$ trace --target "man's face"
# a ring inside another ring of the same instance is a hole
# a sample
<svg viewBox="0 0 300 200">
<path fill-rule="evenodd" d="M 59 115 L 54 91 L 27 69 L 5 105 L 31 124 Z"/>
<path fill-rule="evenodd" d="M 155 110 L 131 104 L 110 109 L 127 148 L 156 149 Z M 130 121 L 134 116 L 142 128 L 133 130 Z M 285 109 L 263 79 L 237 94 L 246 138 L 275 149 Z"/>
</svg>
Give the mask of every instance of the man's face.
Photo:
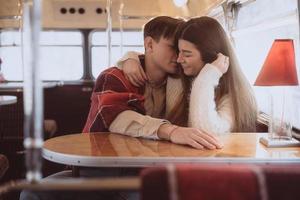
<svg viewBox="0 0 300 200">
<path fill-rule="evenodd" d="M 165 71 L 167 73 L 176 73 L 178 69 L 177 66 L 177 56 L 174 44 L 174 39 L 170 39 L 160 38 L 159 42 L 153 41 L 153 58 L 152 56 L 155 65 L 159 66 L 161 70 Z"/>
</svg>

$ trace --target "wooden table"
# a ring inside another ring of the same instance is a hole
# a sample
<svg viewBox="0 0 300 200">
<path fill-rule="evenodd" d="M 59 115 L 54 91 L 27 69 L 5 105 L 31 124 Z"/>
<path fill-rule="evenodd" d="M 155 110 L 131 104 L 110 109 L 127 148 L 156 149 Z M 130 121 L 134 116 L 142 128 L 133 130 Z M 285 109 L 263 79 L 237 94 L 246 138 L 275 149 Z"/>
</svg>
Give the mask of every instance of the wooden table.
<svg viewBox="0 0 300 200">
<path fill-rule="evenodd" d="M 15 91 L 19 92 L 23 91 L 24 83 L 22 82 L 3 82 L 5 83 L 0 83 L 0 91 Z M 42 82 L 42 85 L 44 89 L 53 88 L 57 86 L 58 84 L 59 86 L 59 82 Z"/>
<path fill-rule="evenodd" d="M 15 96 L 4 95 L 0 95 L 0 106 L 4 105 L 8 105 L 13 104 L 17 102 L 17 97 Z"/>
<path fill-rule="evenodd" d="M 197 150 L 187 146 L 179 145 L 164 141 L 158 141 L 136 138 L 110 133 L 93 133 L 89 134 L 79 134 L 67 135 L 54 138 L 45 141 L 43 151 L 43 157 L 47 160 L 67 165 L 93 167 L 104 167 L 111 166 L 128 167 L 133 166 L 138 167 L 147 166 L 162 165 L 170 163 L 201 163 L 205 162 L 240 163 L 300 163 L 300 147 L 278 148 L 267 148 L 258 142 L 259 137 L 267 134 L 245 133 L 232 133 L 226 136 L 219 137 L 224 144 L 224 148 L 219 150 Z"/>
</svg>

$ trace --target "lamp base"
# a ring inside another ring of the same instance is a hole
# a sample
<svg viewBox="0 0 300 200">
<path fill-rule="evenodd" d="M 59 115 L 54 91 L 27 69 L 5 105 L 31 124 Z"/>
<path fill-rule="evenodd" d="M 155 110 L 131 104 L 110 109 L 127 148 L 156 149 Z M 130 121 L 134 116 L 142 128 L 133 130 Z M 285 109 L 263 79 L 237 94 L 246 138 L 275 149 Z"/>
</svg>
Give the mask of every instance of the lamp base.
<svg viewBox="0 0 300 200">
<path fill-rule="evenodd" d="M 291 140 L 281 139 L 271 139 L 267 137 L 262 137 L 259 139 L 260 143 L 264 144 L 267 147 L 293 147 L 300 146 L 300 141 L 296 140 L 298 139 L 292 138 Z"/>
</svg>

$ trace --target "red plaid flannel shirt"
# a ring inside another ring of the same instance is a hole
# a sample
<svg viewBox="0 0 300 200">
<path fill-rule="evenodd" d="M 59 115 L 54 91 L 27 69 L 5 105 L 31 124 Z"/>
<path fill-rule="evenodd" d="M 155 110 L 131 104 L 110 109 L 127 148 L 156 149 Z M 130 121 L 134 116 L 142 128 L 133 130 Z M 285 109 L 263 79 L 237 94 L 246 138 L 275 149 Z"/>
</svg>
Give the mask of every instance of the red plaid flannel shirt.
<svg viewBox="0 0 300 200">
<path fill-rule="evenodd" d="M 132 85 L 125 77 L 122 70 L 115 67 L 112 67 L 102 72 L 97 79 L 91 98 L 91 105 L 88 117 L 84 128 L 82 133 L 95 132 L 99 132 L 108 131 L 109 126 L 120 113 L 126 110 L 132 110 L 145 115 L 143 92 L 144 94 L 144 88 L 138 88 Z"/>
</svg>

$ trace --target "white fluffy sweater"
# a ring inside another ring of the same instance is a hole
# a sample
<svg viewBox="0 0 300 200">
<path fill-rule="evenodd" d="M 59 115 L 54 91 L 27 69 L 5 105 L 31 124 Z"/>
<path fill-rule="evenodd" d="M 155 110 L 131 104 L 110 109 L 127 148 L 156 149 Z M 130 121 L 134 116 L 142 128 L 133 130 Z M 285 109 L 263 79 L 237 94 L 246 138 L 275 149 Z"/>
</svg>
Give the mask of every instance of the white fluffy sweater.
<svg viewBox="0 0 300 200">
<path fill-rule="evenodd" d="M 208 133 L 221 134 L 230 132 L 234 125 L 233 114 L 233 110 L 232 103 L 230 99 L 227 95 L 221 98 L 220 102 L 218 106 L 216 106 L 215 97 L 215 87 L 218 86 L 219 80 L 222 74 L 216 67 L 210 64 L 206 64 L 197 76 L 193 81 L 192 86 L 190 97 L 189 118 L 188 125 L 191 127 L 198 128 Z"/>
</svg>

